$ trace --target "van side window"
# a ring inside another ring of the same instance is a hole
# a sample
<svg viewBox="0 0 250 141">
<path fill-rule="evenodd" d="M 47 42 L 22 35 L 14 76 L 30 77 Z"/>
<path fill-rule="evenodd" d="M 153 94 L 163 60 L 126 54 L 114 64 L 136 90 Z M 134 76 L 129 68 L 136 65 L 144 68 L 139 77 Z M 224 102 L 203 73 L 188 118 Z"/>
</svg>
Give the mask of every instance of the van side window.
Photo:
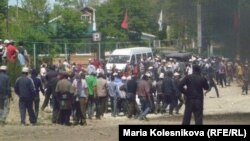
<svg viewBox="0 0 250 141">
<path fill-rule="evenodd" d="M 139 61 L 141 60 L 141 54 L 136 54 L 136 60 Z"/>
<path fill-rule="evenodd" d="M 150 56 L 152 59 L 152 53 L 147 53 L 147 57 L 149 58 Z"/>
<path fill-rule="evenodd" d="M 143 53 L 143 59 L 147 59 L 147 53 Z"/>
<path fill-rule="evenodd" d="M 137 63 L 136 62 L 136 60 L 135 55 L 132 55 L 131 62 L 133 64 Z"/>
</svg>

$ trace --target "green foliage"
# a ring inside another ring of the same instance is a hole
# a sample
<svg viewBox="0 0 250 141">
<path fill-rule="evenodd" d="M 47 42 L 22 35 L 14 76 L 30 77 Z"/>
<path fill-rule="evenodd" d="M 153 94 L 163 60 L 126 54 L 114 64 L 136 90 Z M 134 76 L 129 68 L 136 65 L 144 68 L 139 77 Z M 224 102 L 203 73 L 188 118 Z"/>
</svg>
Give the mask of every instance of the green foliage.
<svg viewBox="0 0 250 141">
<path fill-rule="evenodd" d="M 12 62 L 7 63 L 7 67 L 8 69 L 7 74 L 9 75 L 11 83 L 11 86 L 14 86 L 16 79 L 20 76 L 22 67 L 21 66 L 17 61 L 16 59 L 16 62 L 12 63 Z"/>
<path fill-rule="evenodd" d="M 226 48 L 222 50 L 222 54 L 235 54 L 236 50 L 241 50 L 242 56 L 248 56 L 247 52 L 250 51 L 248 47 L 250 37 L 248 34 L 250 30 L 249 26 L 250 22 L 249 16 L 250 12 L 250 0 L 108 0 L 100 5 L 97 0 L 93 0 L 88 5 L 96 9 L 96 15 L 97 31 L 101 33 L 102 42 L 111 42 L 112 46 L 104 45 L 108 48 L 114 48 L 115 42 L 140 41 L 135 34 L 133 36 L 130 31 L 136 31 L 139 36 L 141 32 L 150 33 L 156 35 L 162 40 L 177 40 L 181 42 L 180 45 L 185 44 L 189 44 L 197 39 L 197 3 L 200 2 L 202 9 L 202 26 L 203 44 L 204 50 L 212 42 Z M 81 12 L 82 4 L 77 0 L 58 0 L 59 4 L 57 4 L 50 10 L 48 0 L 22 0 L 22 6 L 18 8 L 10 6 L 8 10 L 8 23 L 6 19 L 7 15 L 7 0 L 2 0 L 0 3 L 0 32 L 0 38 L 6 38 L 13 39 L 17 41 L 22 40 L 26 41 L 29 52 L 32 52 L 33 43 L 43 42 L 54 43 L 73 43 L 71 50 L 82 47 L 76 43 L 90 42 L 90 36 L 86 36 L 89 23 L 81 19 Z M 125 8 L 128 12 L 128 30 L 121 29 L 121 22 L 124 16 Z M 163 31 L 159 32 L 157 23 L 161 8 L 163 11 Z M 235 14 L 240 14 L 239 28 L 235 28 L 233 19 Z M 50 46 L 51 52 L 61 50 L 64 44 L 57 46 Z M 52 19 L 61 15 L 61 17 L 53 22 L 48 22 Z M 166 31 L 167 25 L 170 26 L 170 32 Z"/>
</svg>

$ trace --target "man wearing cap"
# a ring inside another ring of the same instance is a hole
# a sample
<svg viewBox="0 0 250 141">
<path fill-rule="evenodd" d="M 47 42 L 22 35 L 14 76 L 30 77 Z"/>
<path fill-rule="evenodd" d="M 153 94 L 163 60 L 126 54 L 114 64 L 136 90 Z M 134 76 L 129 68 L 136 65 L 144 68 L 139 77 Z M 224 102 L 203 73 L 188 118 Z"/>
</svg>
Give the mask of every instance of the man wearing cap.
<svg viewBox="0 0 250 141">
<path fill-rule="evenodd" d="M 35 87 L 32 79 L 28 76 L 29 72 L 29 68 L 25 67 L 23 67 L 22 70 L 22 75 L 19 77 L 17 79 L 14 86 L 15 93 L 18 95 L 19 99 L 19 107 L 21 118 L 21 125 L 25 125 L 26 117 L 26 110 L 28 111 L 30 123 L 33 124 L 37 123 L 36 122 L 36 117 L 34 112 L 33 105 L 34 99 L 36 94 L 35 93 Z"/>
<path fill-rule="evenodd" d="M 0 124 L 4 124 L 9 111 L 9 98 L 11 98 L 11 89 L 9 76 L 6 73 L 7 67 L 5 66 L 1 66 L 0 69 Z"/>
<path fill-rule="evenodd" d="M 176 105 L 177 97 L 176 98 L 177 91 L 177 87 L 174 81 L 173 77 L 173 73 L 172 71 L 168 71 L 166 74 L 166 76 L 163 81 L 162 87 L 162 91 L 164 96 L 164 99 L 163 110 L 165 110 L 169 104 L 169 115 L 173 115 L 173 111 Z M 161 111 L 164 112 L 166 111 Z"/>
<path fill-rule="evenodd" d="M 151 101 L 152 103 L 150 92 L 150 84 L 148 82 L 148 76 L 144 74 L 142 78 L 143 79 L 138 82 L 137 91 L 137 93 L 140 100 L 141 106 L 141 114 L 139 116 L 139 120 L 147 120 L 146 115 L 147 117 L 147 115 L 151 110 Z"/>
<path fill-rule="evenodd" d="M 92 119 L 92 118 L 94 111 L 94 107 L 97 94 L 97 80 L 95 72 L 90 73 L 92 74 L 87 75 L 85 79 L 88 87 L 88 97 L 87 106 L 88 112 L 87 112 L 88 114 L 88 118 L 91 119 Z"/>
<path fill-rule="evenodd" d="M 139 115 L 140 111 L 138 105 L 136 101 L 136 97 L 137 83 L 136 76 L 132 75 L 134 76 L 128 76 L 126 86 L 126 98 L 128 103 L 128 107 L 127 116 L 128 118 L 132 118 L 133 114 L 136 119 Z"/>
<path fill-rule="evenodd" d="M 177 115 L 178 113 L 179 115 L 179 111 L 182 106 L 184 103 L 184 97 L 183 97 L 181 92 L 180 92 L 178 88 L 177 89 L 177 93 L 176 94 L 177 99 L 176 103 L 177 101 L 175 109 Z M 178 86 L 180 82 L 181 78 L 181 77 L 179 73 L 177 72 L 175 72 L 174 75 L 174 80 L 176 85 L 177 88 Z"/>
<path fill-rule="evenodd" d="M 107 98 L 107 81 L 104 74 L 102 73 L 100 73 L 97 78 L 97 91 L 96 106 L 96 119 L 101 119 L 101 116 L 103 116 L 105 112 L 105 105 Z"/>
<path fill-rule="evenodd" d="M 162 86 L 164 77 L 164 73 L 160 73 L 159 78 L 159 79 L 156 84 L 156 94 L 157 92 L 156 99 L 156 105 L 155 112 L 156 114 L 160 112 L 161 110 L 162 112 L 162 107 L 161 102 L 163 105 L 164 99 L 164 94 L 163 96 Z"/>
<path fill-rule="evenodd" d="M 15 61 L 15 58 L 18 52 L 17 48 L 8 40 L 5 40 L 4 43 L 6 47 L 7 51 L 7 55 L 6 53 L 7 59 L 8 61 L 13 62 Z"/>
<path fill-rule="evenodd" d="M 74 89 L 71 83 L 68 79 L 68 73 L 64 72 L 60 72 L 59 77 L 60 80 L 57 82 L 55 90 L 56 96 L 57 101 L 58 99 L 59 104 L 59 108 L 60 110 L 58 116 L 58 123 L 62 125 L 71 125 L 70 120 L 71 111 L 73 107 L 73 101 Z"/>
</svg>

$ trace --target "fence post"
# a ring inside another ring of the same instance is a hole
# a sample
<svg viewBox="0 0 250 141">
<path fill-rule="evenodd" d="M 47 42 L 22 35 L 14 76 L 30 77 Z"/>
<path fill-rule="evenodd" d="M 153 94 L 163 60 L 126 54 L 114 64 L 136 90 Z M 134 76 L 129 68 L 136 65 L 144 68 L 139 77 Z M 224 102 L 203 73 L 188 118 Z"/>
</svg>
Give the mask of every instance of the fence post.
<svg viewBox="0 0 250 141">
<path fill-rule="evenodd" d="M 99 40 L 98 45 L 98 58 L 100 62 L 101 56 L 101 44 Z"/>
<path fill-rule="evenodd" d="M 65 42 L 64 47 L 65 54 L 64 52 L 65 55 L 65 58 L 68 63 L 68 59 L 67 55 L 68 57 L 67 48 L 67 44 Z"/>
<path fill-rule="evenodd" d="M 33 47 L 33 60 L 34 58 L 33 63 L 35 69 L 36 67 L 36 44 L 34 42 Z"/>
</svg>

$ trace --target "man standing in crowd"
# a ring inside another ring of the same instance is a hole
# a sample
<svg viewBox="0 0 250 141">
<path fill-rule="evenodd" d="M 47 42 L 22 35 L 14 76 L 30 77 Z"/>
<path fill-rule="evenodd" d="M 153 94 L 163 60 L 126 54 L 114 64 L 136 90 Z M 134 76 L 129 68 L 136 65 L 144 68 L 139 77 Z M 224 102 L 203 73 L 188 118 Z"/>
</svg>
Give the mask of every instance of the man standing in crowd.
<svg viewBox="0 0 250 141">
<path fill-rule="evenodd" d="M 156 94 L 157 92 L 156 99 L 156 105 L 155 112 L 156 114 L 164 110 L 162 108 L 163 106 L 162 105 L 164 102 L 164 97 L 162 89 L 162 86 L 164 77 L 164 73 L 160 73 L 159 78 L 159 79 L 156 84 L 156 92 L 157 90 Z"/>
<path fill-rule="evenodd" d="M 52 94 L 52 105 L 53 109 L 52 116 L 52 123 L 56 123 L 57 122 L 57 118 L 58 116 L 57 117 L 59 110 L 59 105 L 57 99 L 55 97 L 55 91 L 56 85 L 58 81 L 57 75 L 58 77 L 58 72 L 55 71 L 55 67 L 56 66 L 52 65 L 49 70 L 45 77 L 46 81 L 47 82 L 45 87 L 46 89 L 44 102 L 43 103 L 41 108 L 42 112 L 48 104 L 51 96 Z"/>
<path fill-rule="evenodd" d="M 136 119 L 139 115 L 139 113 L 140 111 L 136 101 L 136 97 L 137 83 L 136 76 L 132 75 L 134 76 L 130 76 L 126 79 L 128 79 L 126 86 L 126 90 L 127 90 L 126 94 L 126 98 L 128 102 L 128 112 L 127 116 L 128 118 L 132 118 L 133 114 Z"/>
<path fill-rule="evenodd" d="M 29 59 L 27 51 L 24 47 L 24 43 L 25 42 L 21 41 L 17 44 L 19 45 L 17 49 L 18 49 L 18 55 L 17 56 L 19 61 L 22 66 L 30 64 L 29 63 Z"/>
<path fill-rule="evenodd" d="M 11 89 L 9 76 L 6 73 L 7 67 L 5 66 L 1 66 L 0 69 L 0 125 L 5 123 L 5 121 L 9 111 L 9 100 L 11 97 Z"/>
<path fill-rule="evenodd" d="M 68 79 L 68 74 L 66 72 L 62 72 L 58 75 L 60 76 L 59 80 L 56 85 L 55 94 L 56 92 L 56 98 L 58 99 L 59 105 L 60 110 L 58 116 L 58 123 L 64 125 L 70 125 L 70 119 L 71 111 L 73 107 L 73 101 L 74 89 L 71 83 Z"/>
<path fill-rule="evenodd" d="M 22 75 L 16 80 L 14 88 L 15 92 L 19 97 L 19 107 L 21 118 L 21 124 L 24 125 L 25 125 L 26 112 L 26 108 L 28 110 L 29 118 L 31 124 L 35 124 L 36 122 L 36 117 L 33 108 L 33 103 L 35 95 L 35 87 L 33 82 L 31 78 L 28 77 L 29 72 L 29 68 L 25 67 L 23 67 L 22 70 Z"/>
<path fill-rule="evenodd" d="M 108 91 L 111 104 L 111 114 L 114 118 L 116 116 L 118 112 L 117 109 L 117 101 L 118 97 L 116 91 L 116 87 L 115 78 L 112 73 L 110 80 L 110 82 L 108 84 Z"/>
<path fill-rule="evenodd" d="M 143 79 L 138 82 L 137 93 L 140 100 L 141 106 L 141 113 L 139 117 L 139 120 L 147 120 L 146 116 L 151 110 L 151 104 L 152 100 L 149 98 L 151 98 L 150 91 L 150 87 L 148 81 L 148 76 L 144 74 L 142 78 Z"/>
<path fill-rule="evenodd" d="M 105 112 L 105 105 L 107 98 L 106 99 L 107 95 L 107 80 L 106 80 L 104 75 L 103 73 L 99 73 L 98 77 L 97 78 L 97 91 L 96 106 L 96 119 L 101 119 L 101 116 L 103 116 Z"/>
<path fill-rule="evenodd" d="M 88 87 L 88 103 L 87 101 L 88 105 L 87 103 L 88 111 L 88 118 L 91 119 L 92 119 L 92 118 L 94 111 L 95 100 L 97 93 L 97 83 L 96 74 L 97 73 L 93 72 L 85 77 L 87 78 L 85 79 Z"/>
<path fill-rule="evenodd" d="M 88 97 L 87 90 L 87 85 L 85 79 L 85 74 L 83 73 L 79 73 L 81 74 L 76 74 L 75 79 L 73 81 L 72 85 L 75 90 L 75 101 L 74 103 L 75 107 L 74 107 L 75 109 L 73 118 L 75 126 L 77 124 L 83 125 L 87 125 L 86 116 L 87 101 Z"/>
<path fill-rule="evenodd" d="M 14 44 L 9 41 L 10 40 L 5 40 L 4 43 L 6 47 L 7 51 L 6 56 L 8 61 L 13 62 L 15 61 L 16 57 L 16 56 L 18 52 L 17 48 L 13 45 Z"/>
<path fill-rule="evenodd" d="M 162 86 L 162 91 L 164 96 L 164 100 L 163 109 L 164 110 L 166 109 L 169 104 L 170 106 L 169 111 L 169 115 L 173 115 L 173 111 L 176 105 L 177 100 L 176 93 L 177 95 L 177 90 L 176 90 L 177 88 L 176 83 L 174 81 L 173 76 L 173 72 L 171 71 L 167 71 L 166 76 L 163 81 Z M 164 112 L 166 111 L 162 111 Z"/>
<path fill-rule="evenodd" d="M 45 93 L 44 90 L 42 86 L 42 83 L 41 79 L 38 77 L 38 73 L 34 68 L 31 73 L 31 79 L 33 80 L 35 88 L 35 91 L 34 104 L 36 119 L 38 119 L 39 109 L 40 97 L 39 92 L 41 91 L 43 95 Z"/>
<path fill-rule="evenodd" d="M 206 78 L 201 75 L 201 70 L 199 66 L 197 65 L 193 65 L 193 74 L 187 76 L 182 79 L 179 86 L 180 91 L 186 96 L 185 106 L 184 115 L 182 123 L 184 125 L 189 125 L 191 120 L 191 117 L 192 113 L 194 114 L 195 122 L 196 125 L 200 125 L 203 124 L 203 102 L 204 100 L 203 89 L 208 91 L 209 87 L 208 83 L 206 79 Z"/>
</svg>

